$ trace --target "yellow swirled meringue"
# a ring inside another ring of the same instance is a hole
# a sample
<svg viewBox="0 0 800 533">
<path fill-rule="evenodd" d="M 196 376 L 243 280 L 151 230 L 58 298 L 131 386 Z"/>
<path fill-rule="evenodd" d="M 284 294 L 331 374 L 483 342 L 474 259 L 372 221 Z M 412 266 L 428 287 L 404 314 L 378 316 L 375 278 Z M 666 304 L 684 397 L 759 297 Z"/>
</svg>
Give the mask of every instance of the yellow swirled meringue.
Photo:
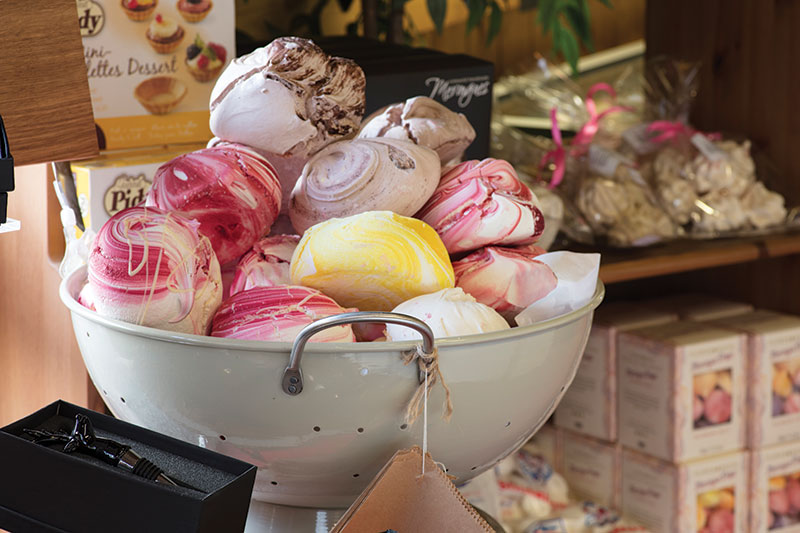
<svg viewBox="0 0 800 533">
<path fill-rule="evenodd" d="M 385 138 L 344 140 L 334 143 L 322 149 L 307 162 L 293 190 L 289 204 L 289 215 L 296 232 L 301 233 L 315 224 L 334 217 L 344 217 L 369 211 L 388 210 L 404 216 L 410 216 L 417 212 L 431 196 L 439 184 L 441 171 L 439 158 L 434 151 L 407 140 Z"/>
<path fill-rule="evenodd" d="M 446 248 L 437 233 L 425 222 L 386 211 L 372 211 L 345 218 L 334 218 L 311 227 L 304 234 L 293 255 L 290 268 L 291 283 L 319 289 L 345 307 L 356 307 L 362 310 L 390 310 L 402 302 L 414 297 L 454 286 L 454 273 Z"/>
</svg>

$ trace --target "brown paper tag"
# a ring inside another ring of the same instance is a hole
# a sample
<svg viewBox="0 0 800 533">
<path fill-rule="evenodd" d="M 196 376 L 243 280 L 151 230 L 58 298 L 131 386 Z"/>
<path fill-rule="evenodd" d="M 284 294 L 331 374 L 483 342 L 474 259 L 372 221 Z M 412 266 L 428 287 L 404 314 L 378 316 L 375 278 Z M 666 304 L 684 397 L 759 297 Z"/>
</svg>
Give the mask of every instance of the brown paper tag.
<svg viewBox="0 0 800 533">
<path fill-rule="evenodd" d="M 429 453 L 425 457 L 425 475 L 421 476 L 422 450 L 415 446 L 410 449 L 398 451 L 336 524 L 330 533 L 380 533 L 391 529 L 399 533 L 436 532 L 473 533 L 494 531 L 467 502 L 446 475 L 434 462 Z"/>
</svg>

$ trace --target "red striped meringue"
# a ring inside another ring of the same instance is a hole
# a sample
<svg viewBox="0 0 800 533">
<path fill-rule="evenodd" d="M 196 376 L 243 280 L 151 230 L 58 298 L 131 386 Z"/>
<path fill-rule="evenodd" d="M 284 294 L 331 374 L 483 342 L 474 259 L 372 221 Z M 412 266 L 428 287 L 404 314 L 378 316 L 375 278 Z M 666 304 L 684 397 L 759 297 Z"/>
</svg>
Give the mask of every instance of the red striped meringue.
<svg viewBox="0 0 800 533">
<path fill-rule="evenodd" d="M 290 284 L 290 261 L 300 239 L 298 235 L 277 235 L 259 240 L 238 262 L 230 289 L 230 296 L 255 287 L 266 287 Z"/>
<path fill-rule="evenodd" d="M 270 287 L 258 287 L 240 292 L 232 296 L 222 304 L 212 321 L 211 336 L 250 340 L 293 342 L 296 336 L 303 327 L 318 319 L 353 310 L 341 308 L 334 300 L 314 289 L 300 286 L 285 285 Z M 355 342 L 355 337 L 349 324 L 326 329 L 310 338 L 310 342 Z"/>
<path fill-rule="evenodd" d="M 146 200 L 146 205 L 177 212 L 200 223 L 200 232 L 209 238 L 220 263 L 224 265 L 237 259 L 252 246 L 255 241 L 267 234 L 278 215 L 281 202 L 281 189 L 275 170 L 265 159 L 254 151 L 242 145 L 228 144 L 203 149 L 177 157 L 161 166 L 157 171 Z"/>
<path fill-rule="evenodd" d="M 141 325 L 187 333 L 206 335 L 209 323 L 221 300 L 222 289 L 219 264 L 208 239 L 198 232 L 199 224 L 174 213 L 168 213 L 156 208 L 140 206 L 123 210 L 106 222 L 98 233 L 88 259 L 88 278 L 95 307 L 98 313 L 104 316 Z"/>
<path fill-rule="evenodd" d="M 433 227 L 439 234 L 450 254 L 474 250 L 487 245 L 532 243 L 536 241 L 544 229 L 544 218 L 538 204 L 538 200 L 528 187 L 519 180 L 512 166 L 507 161 L 489 158 L 481 161 L 467 161 L 446 170 L 435 192 L 422 209 L 415 215 Z"/>
<path fill-rule="evenodd" d="M 478 301 L 493 308 L 509 321 L 531 304 L 549 294 L 557 286 L 557 277 L 549 266 L 535 259 L 540 253 L 519 249 L 499 247 L 485 247 L 453 263 L 456 280 L 456 287 L 460 287 Z"/>
</svg>

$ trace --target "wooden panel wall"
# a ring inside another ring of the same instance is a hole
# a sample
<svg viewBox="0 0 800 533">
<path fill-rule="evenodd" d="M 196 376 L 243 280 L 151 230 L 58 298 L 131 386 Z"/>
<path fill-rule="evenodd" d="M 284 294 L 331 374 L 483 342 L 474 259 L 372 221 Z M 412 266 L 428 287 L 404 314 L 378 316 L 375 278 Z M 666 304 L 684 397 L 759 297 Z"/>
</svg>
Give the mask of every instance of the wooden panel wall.
<svg viewBox="0 0 800 533">
<path fill-rule="evenodd" d="M 647 53 L 651 56 L 664 54 L 683 59 L 702 62 L 699 91 L 692 115 L 693 124 L 702 129 L 744 134 L 776 165 L 776 175 L 770 176 L 769 185 L 786 196 L 789 206 L 800 206 L 800 108 L 796 101 L 800 91 L 800 30 L 800 2 L 780 0 L 652 0 L 647 3 L 646 22 Z M 730 297 L 746 299 L 759 306 L 800 314 L 800 257 L 792 256 L 717 269 L 699 271 L 647 283 L 635 283 L 618 289 L 620 293 L 639 290 L 666 291 L 684 288 L 709 291 Z"/>
<path fill-rule="evenodd" d="M 56 265 L 48 256 L 48 224 L 58 232 L 54 237 L 60 237 L 60 224 L 53 226 L 53 218 L 59 215 L 47 165 L 16 167 L 17 189 L 9 195 L 9 216 L 21 221 L 21 231 L 0 234 L 0 426 L 7 424 L 60 398 L 81 405 L 88 405 L 90 383 L 74 335 L 68 311 L 61 303 L 58 296 L 59 276 Z"/>
</svg>

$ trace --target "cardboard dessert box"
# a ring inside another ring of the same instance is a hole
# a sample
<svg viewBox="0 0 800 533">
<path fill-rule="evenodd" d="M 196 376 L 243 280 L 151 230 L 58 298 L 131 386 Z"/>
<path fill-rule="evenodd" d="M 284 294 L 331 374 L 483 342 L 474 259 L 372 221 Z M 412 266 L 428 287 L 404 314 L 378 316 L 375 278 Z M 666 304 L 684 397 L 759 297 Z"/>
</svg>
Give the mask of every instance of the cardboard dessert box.
<svg viewBox="0 0 800 533">
<path fill-rule="evenodd" d="M 677 320 L 677 315 L 671 312 L 649 309 L 640 305 L 628 302 L 615 302 L 600 306 L 595 313 L 585 351 L 576 375 L 554 414 L 554 423 L 559 427 L 568 429 L 611 442 L 617 440 L 617 396 L 616 392 L 617 336 L 619 332 L 641 327 L 661 324 Z"/>
<path fill-rule="evenodd" d="M 747 446 L 752 449 L 779 443 L 800 439 L 800 317 L 759 310 L 754 312 L 714 321 L 715 325 L 748 334 L 747 379 Z"/>
<path fill-rule="evenodd" d="M 734 533 L 748 533 L 748 452 L 738 452 L 680 464 L 672 464 L 629 450 L 623 450 L 621 487 L 622 513 L 648 528 L 653 533 L 724 531 Z"/>
<path fill-rule="evenodd" d="M 209 128 L 209 98 L 216 79 L 229 61 L 235 57 L 235 23 L 234 0 L 214 0 L 210 8 L 200 13 L 188 13 L 177 1 L 155 0 L 77 0 L 77 7 L 94 114 L 101 149 L 109 150 L 158 145 L 208 141 L 211 136 Z M 193 54 L 192 45 L 199 45 L 199 54 Z"/>
<path fill-rule="evenodd" d="M 770 530 L 782 533 L 800 533 L 800 442 L 791 442 L 754 451 L 751 455 L 750 484 L 750 498 L 751 504 L 749 533 L 765 533 Z"/>
<path fill-rule="evenodd" d="M 678 314 L 681 319 L 700 321 L 713 320 L 734 316 L 752 311 L 754 307 L 747 303 L 727 300 L 709 295 L 692 293 L 674 295 L 641 302 L 649 308 Z"/>
<path fill-rule="evenodd" d="M 693 321 L 681 321 L 623 332 L 619 335 L 618 348 L 619 357 L 618 374 L 619 440 L 622 445 L 672 462 L 681 462 L 740 449 L 744 446 L 746 392 L 744 382 L 746 338 L 743 334 Z"/>
<path fill-rule="evenodd" d="M 203 143 L 187 145 L 163 147 L 151 150 L 134 150 L 107 154 L 97 159 L 86 161 L 73 162 L 71 166 L 76 182 L 76 191 L 82 218 L 86 227 L 97 232 L 110 217 L 122 210 L 139 204 L 144 200 L 152 183 L 156 171 L 161 165 L 178 156 L 204 147 Z"/>
<path fill-rule="evenodd" d="M 620 502 L 621 446 L 615 443 L 611 443 L 566 430 L 562 434 L 562 454 L 560 472 L 566 480 L 572 495 L 582 499 L 587 499 L 599 505 L 615 508 L 619 507 Z"/>
</svg>

